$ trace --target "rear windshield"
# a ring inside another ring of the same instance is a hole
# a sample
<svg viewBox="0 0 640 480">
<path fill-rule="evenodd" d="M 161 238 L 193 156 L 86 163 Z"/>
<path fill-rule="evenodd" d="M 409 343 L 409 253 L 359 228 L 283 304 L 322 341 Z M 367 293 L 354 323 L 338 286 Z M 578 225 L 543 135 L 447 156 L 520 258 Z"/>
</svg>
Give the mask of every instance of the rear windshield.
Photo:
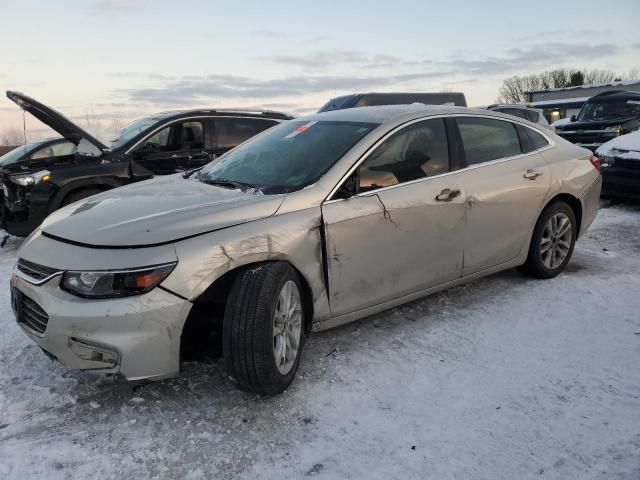
<svg viewBox="0 0 640 480">
<path fill-rule="evenodd" d="M 357 97 L 354 95 L 346 95 L 348 96 L 337 97 L 330 100 L 326 104 L 322 106 L 320 110 L 318 111 L 319 113 L 328 111 L 339 110 L 353 107 Z"/>
<path fill-rule="evenodd" d="M 594 121 L 607 120 L 622 119 L 636 116 L 640 116 L 640 100 L 632 99 L 618 99 L 614 100 L 604 100 L 589 102 L 584 105 L 580 111 L 577 121 Z"/>
<path fill-rule="evenodd" d="M 355 145 L 378 125 L 373 123 L 334 121 L 290 121 L 270 129 L 227 153 L 201 170 L 196 178 L 205 183 L 227 182 L 256 189 L 266 194 L 290 192 L 301 189 L 315 182 Z"/>
</svg>

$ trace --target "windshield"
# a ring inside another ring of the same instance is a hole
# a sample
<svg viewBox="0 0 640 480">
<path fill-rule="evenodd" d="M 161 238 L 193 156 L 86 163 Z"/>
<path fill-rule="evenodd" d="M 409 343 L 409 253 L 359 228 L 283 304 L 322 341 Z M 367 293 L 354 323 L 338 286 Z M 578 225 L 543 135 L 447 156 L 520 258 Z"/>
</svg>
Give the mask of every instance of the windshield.
<svg viewBox="0 0 640 480">
<path fill-rule="evenodd" d="M 30 153 L 42 144 L 40 143 L 33 143 L 31 144 L 24 145 L 15 148 L 4 155 L 0 156 L 0 165 L 4 166 L 16 163 L 17 162 L 22 159 L 25 155 Z"/>
<path fill-rule="evenodd" d="M 290 121 L 270 129 L 253 139 L 232 150 L 207 166 L 199 172 L 197 179 L 206 183 L 217 183 L 251 187 L 266 194 L 291 192 L 302 188 L 315 182 L 360 140 L 379 125 L 378 124 L 340 121 Z"/>
<path fill-rule="evenodd" d="M 636 116 L 640 116 L 640 100 L 621 99 L 617 100 L 591 102 L 585 103 L 578 116 L 578 121 L 594 121 L 620 119 Z"/>
<path fill-rule="evenodd" d="M 144 117 L 136 120 L 129 124 L 120 131 L 117 138 L 111 141 L 110 144 L 111 148 L 114 149 L 121 147 L 137 135 L 158 122 L 159 118 L 154 118 Z"/>
</svg>

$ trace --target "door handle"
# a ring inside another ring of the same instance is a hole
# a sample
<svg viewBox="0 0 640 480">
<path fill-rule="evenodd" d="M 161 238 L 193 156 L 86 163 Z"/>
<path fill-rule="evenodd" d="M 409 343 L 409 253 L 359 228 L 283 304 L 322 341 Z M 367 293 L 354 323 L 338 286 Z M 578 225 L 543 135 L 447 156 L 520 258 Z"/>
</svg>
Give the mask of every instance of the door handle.
<svg viewBox="0 0 640 480">
<path fill-rule="evenodd" d="M 523 175 L 523 177 L 530 180 L 534 180 L 540 176 L 543 175 L 543 172 L 531 169 L 528 169 Z"/>
<path fill-rule="evenodd" d="M 444 189 L 435 197 L 437 201 L 441 201 L 448 202 L 461 195 L 461 191 L 457 189 L 445 188 L 447 189 Z"/>
</svg>

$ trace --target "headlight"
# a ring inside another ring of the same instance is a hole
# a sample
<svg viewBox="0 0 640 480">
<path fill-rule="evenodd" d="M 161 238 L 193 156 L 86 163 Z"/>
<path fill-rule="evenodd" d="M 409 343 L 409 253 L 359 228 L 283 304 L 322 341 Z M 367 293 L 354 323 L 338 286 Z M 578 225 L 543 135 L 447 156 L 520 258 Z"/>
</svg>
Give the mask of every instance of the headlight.
<svg viewBox="0 0 640 480">
<path fill-rule="evenodd" d="M 604 134 L 618 136 L 620 135 L 622 131 L 622 127 L 621 125 L 617 125 L 617 126 L 608 127 L 602 130 Z"/>
<path fill-rule="evenodd" d="M 61 288 L 75 295 L 87 298 L 111 298 L 137 295 L 150 291 L 163 281 L 175 267 L 176 262 L 160 265 L 128 270 L 110 271 L 69 271 L 64 273 L 61 282 Z"/>
<path fill-rule="evenodd" d="M 48 181 L 50 177 L 50 172 L 46 170 L 42 170 L 31 174 L 23 174 L 13 175 L 9 177 L 12 182 L 19 185 L 24 186 L 30 186 L 35 184 L 41 181 Z"/>
</svg>

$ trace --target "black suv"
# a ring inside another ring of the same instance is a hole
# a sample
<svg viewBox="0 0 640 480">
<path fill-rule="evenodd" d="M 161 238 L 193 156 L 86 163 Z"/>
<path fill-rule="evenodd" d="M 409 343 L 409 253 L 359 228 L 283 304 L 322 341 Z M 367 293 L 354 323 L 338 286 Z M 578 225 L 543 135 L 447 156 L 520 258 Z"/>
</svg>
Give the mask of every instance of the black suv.
<svg viewBox="0 0 640 480">
<path fill-rule="evenodd" d="M 21 93 L 7 91 L 7 97 L 57 132 L 73 145 L 69 148 L 50 148 L 48 143 L 45 154 L 41 144 L 31 144 L 9 153 L 11 159 L 0 157 L 0 175 L 2 228 L 13 235 L 24 236 L 33 231 L 51 212 L 63 206 L 99 192 L 158 175 L 171 174 L 202 166 L 254 135 L 292 117 L 278 112 L 253 112 L 221 110 L 172 111 L 138 119 L 124 128 L 116 139 L 111 141 L 108 146 L 85 131 L 58 112 Z"/>
<path fill-rule="evenodd" d="M 625 91 L 609 91 L 591 97 L 582 107 L 578 115 L 571 116 L 571 122 L 556 126 L 556 133 L 571 142 L 594 151 L 602 144 L 614 138 L 640 128 L 640 93 Z"/>
<path fill-rule="evenodd" d="M 447 92 L 445 93 L 374 93 L 352 94 L 334 98 L 330 100 L 318 110 L 318 113 L 329 111 L 368 106 L 395 105 L 399 105 L 415 103 L 422 103 L 426 105 L 440 105 L 467 106 L 466 98 L 463 93 L 457 92 Z"/>
</svg>

